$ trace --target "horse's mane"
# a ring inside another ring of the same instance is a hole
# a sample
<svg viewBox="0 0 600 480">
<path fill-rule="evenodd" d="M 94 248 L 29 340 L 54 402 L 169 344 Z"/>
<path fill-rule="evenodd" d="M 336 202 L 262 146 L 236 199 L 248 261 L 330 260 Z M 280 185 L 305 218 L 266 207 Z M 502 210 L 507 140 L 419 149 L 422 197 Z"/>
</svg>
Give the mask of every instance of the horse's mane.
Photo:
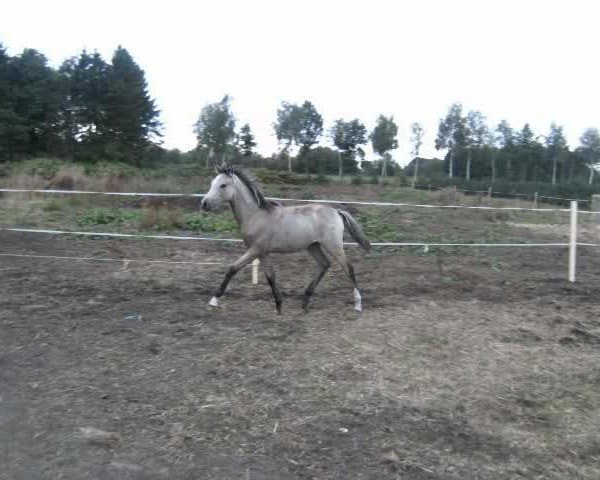
<svg viewBox="0 0 600 480">
<path fill-rule="evenodd" d="M 271 210 L 275 207 L 281 205 L 277 202 L 273 201 L 267 199 L 257 184 L 256 180 L 243 170 L 237 167 L 226 164 L 221 165 L 216 168 L 218 174 L 225 174 L 229 176 L 236 176 L 246 187 L 254 198 L 260 209 Z"/>
</svg>

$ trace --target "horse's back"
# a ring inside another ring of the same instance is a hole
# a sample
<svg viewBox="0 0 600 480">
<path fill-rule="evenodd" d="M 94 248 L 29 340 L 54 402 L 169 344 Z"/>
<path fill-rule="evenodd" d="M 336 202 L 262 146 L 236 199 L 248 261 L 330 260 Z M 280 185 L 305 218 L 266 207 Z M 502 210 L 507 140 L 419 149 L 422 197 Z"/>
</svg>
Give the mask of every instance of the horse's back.
<svg viewBox="0 0 600 480">
<path fill-rule="evenodd" d="M 275 210 L 273 220 L 270 245 L 270 251 L 296 251 L 303 250 L 314 243 L 324 243 L 329 244 L 342 239 L 344 226 L 341 218 L 335 209 L 326 205 L 312 204 L 298 206 L 280 207 Z"/>
</svg>

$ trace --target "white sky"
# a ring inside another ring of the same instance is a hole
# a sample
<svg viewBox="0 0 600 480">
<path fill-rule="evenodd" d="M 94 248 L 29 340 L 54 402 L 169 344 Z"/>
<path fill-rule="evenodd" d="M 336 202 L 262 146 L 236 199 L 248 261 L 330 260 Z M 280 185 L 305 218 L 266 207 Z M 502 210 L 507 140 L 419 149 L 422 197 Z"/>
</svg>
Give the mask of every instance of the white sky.
<svg viewBox="0 0 600 480">
<path fill-rule="evenodd" d="M 12 55 L 26 47 L 40 49 L 55 66 L 83 49 L 98 50 L 108 61 L 117 45 L 125 46 L 145 71 L 151 95 L 156 98 L 165 127 L 165 146 L 188 150 L 196 144 L 191 128 L 204 104 L 218 100 L 226 93 L 231 94 L 238 125 L 249 122 L 257 137 L 260 152 L 267 155 L 278 149 L 272 128 L 279 102 L 311 100 L 323 116 L 327 130 L 336 118 L 360 118 L 371 130 L 378 114 L 393 114 L 400 127 L 400 148 L 392 154 L 403 165 L 409 161 L 409 124 L 420 120 L 427 131 L 422 155 L 438 155 L 433 146 L 438 121 L 453 101 L 461 101 L 466 110 L 479 108 L 495 126 L 502 117 L 518 128 L 528 120 L 537 133 L 546 133 L 552 120 L 564 125 L 570 144 L 575 146 L 582 131 L 589 126 L 600 127 L 599 2 L 594 0 L 541 1 L 531 0 L 432 0 L 394 1 L 374 0 L 234 1 L 230 0 L 157 2 L 114 0 L 93 3 L 57 1 L 4 1 L 0 23 L 0 40 Z"/>
</svg>

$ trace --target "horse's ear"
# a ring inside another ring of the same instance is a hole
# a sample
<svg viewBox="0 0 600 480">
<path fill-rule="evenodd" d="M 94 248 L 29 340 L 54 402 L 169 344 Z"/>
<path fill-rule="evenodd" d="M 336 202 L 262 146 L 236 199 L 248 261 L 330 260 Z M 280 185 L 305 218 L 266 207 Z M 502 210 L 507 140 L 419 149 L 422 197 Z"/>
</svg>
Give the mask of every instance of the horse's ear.
<svg viewBox="0 0 600 480">
<path fill-rule="evenodd" d="M 214 167 L 216 175 L 217 174 L 221 173 L 219 172 L 219 168 L 215 163 Z"/>
</svg>

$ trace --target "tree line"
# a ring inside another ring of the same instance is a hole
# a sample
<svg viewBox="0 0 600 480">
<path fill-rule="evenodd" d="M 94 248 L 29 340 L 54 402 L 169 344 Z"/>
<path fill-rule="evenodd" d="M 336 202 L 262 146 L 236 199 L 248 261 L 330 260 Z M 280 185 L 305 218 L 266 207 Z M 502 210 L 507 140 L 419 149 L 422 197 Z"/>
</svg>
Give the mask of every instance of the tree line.
<svg viewBox="0 0 600 480">
<path fill-rule="evenodd" d="M 282 147 L 280 152 L 268 159 L 262 159 L 262 165 L 306 173 L 337 174 L 357 174 L 361 169 L 380 170 L 382 177 L 394 171 L 390 151 L 398 147 L 397 139 L 398 127 L 392 116 L 380 115 L 372 132 L 368 133 L 364 124 L 358 119 L 347 120 L 337 119 L 329 132 L 324 132 L 322 116 L 308 99 L 301 104 L 283 102 L 276 113 L 276 120 L 273 124 L 274 132 Z M 222 161 L 240 160 L 252 165 L 252 157 L 256 155 L 253 150 L 256 144 L 249 124 L 244 124 L 237 135 L 236 130 L 236 120 L 231 107 L 231 99 L 227 94 L 218 102 L 206 105 L 202 110 L 194 127 L 197 140 L 197 150 L 203 153 L 207 168 L 211 163 Z M 364 147 L 370 141 L 380 160 L 374 163 L 366 161 Z M 328 136 L 335 149 L 321 146 L 317 146 L 324 135 Z M 291 147 L 297 147 L 297 155 L 292 156 Z"/>
<path fill-rule="evenodd" d="M 118 46 L 109 63 L 98 53 L 85 51 L 64 61 L 57 69 L 51 68 L 44 54 L 29 48 L 18 55 L 10 56 L 0 43 L 0 160 L 15 160 L 36 156 L 51 156 L 82 161 L 115 160 L 137 165 L 193 158 L 209 166 L 217 162 L 226 161 L 306 173 L 339 174 L 395 175 L 402 172 L 390 153 L 398 147 L 399 127 L 392 116 L 379 115 L 370 133 L 360 119 L 336 119 L 329 130 L 325 131 L 323 117 L 309 100 L 299 104 L 283 102 L 275 113 L 273 131 L 281 146 L 279 153 L 265 158 L 255 152 L 256 142 L 249 123 L 238 127 L 230 96 L 203 106 L 193 128 L 197 141 L 196 149 L 186 154 L 163 149 L 160 144 L 162 126 L 155 100 L 150 97 L 144 73 L 126 49 Z M 597 128 L 588 128 L 581 136 L 579 145 L 571 150 L 567 144 L 562 126 L 552 123 L 547 134 L 535 134 L 528 123 L 516 130 L 505 120 L 490 128 L 484 115 L 477 111 L 464 112 L 461 103 L 454 103 L 439 122 L 435 147 L 446 152 L 439 173 L 454 178 L 557 183 L 585 179 L 591 184 L 600 161 L 600 135 Z M 419 121 L 410 124 L 409 139 L 413 160 L 403 172 L 417 182 L 424 131 Z M 377 159 L 368 162 L 364 151 L 369 142 Z M 319 145 L 325 139 L 332 147 Z"/>
<path fill-rule="evenodd" d="M 514 129 L 506 120 L 502 120 L 495 128 L 489 126 L 484 115 L 478 111 L 469 111 L 465 116 L 461 103 L 455 103 L 449 109 L 445 117 L 440 120 L 435 145 L 436 149 L 446 149 L 447 153 L 444 160 L 444 168 L 449 178 L 460 176 L 467 180 L 487 178 L 494 182 L 500 179 L 508 181 L 533 182 L 547 182 L 553 185 L 560 181 L 571 181 L 586 178 L 589 184 L 593 182 L 595 170 L 600 166 L 600 134 L 597 128 L 588 128 L 581 134 L 579 146 L 572 150 L 568 146 L 562 126 L 552 123 L 547 134 L 535 134 L 527 122 L 521 129 Z"/>
<path fill-rule="evenodd" d="M 108 63 L 97 53 L 83 52 L 64 61 L 58 69 L 53 69 L 44 55 L 33 49 L 26 49 L 21 54 L 11 57 L 0 43 L 0 160 L 14 160 L 36 156 L 52 156 L 84 161 L 119 160 L 138 165 L 147 157 L 157 153 L 158 147 L 157 141 L 161 135 L 161 124 L 155 102 L 149 95 L 144 73 L 125 48 L 118 47 Z"/>
</svg>

